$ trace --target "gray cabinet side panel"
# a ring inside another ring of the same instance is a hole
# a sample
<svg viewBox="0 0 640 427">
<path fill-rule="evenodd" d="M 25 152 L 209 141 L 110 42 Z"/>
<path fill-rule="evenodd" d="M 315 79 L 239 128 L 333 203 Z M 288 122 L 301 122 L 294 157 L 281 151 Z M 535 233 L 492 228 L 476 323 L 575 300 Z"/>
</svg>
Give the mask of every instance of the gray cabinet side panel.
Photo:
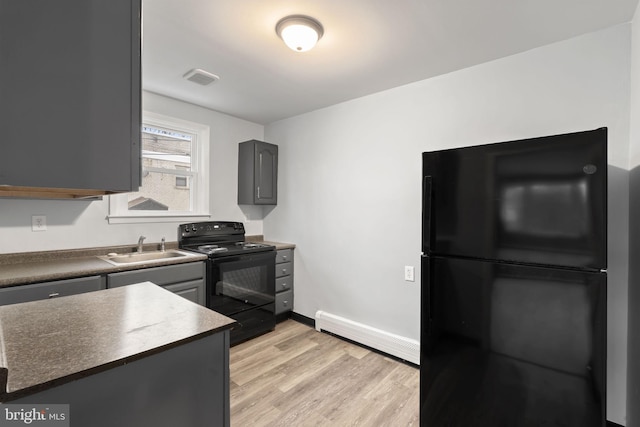
<svg viewBox="0 0 640 427">
<path fill-rule="evenodd" d="M 142 110 L 142 74 L 141 70 L 142 50 L 142 0 L 133 0 L 131 3 L 131 30 L 132 38 L 131 61 L 131 116 L 130 120 L 131 144 L 131 157 L 130 161 L 131 181 L 131 189 L 137 191 L 142 183 L 142 163 L 141 159 L 142 155 L 141 138 Z"/>
<path fill-rule="evenodd" d="M 247 141 L 239 144 L 238 155 L 238 204 L 254 204 L 256 195 L 255 191 L 254 170 L 254 141 Z"/>
</svg>

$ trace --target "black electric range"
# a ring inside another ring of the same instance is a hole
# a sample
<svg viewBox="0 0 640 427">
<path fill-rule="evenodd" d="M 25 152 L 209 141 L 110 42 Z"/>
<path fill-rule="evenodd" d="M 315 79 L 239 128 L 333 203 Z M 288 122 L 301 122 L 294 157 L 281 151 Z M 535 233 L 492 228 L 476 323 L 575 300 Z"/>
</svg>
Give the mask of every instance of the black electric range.
<svg viewBox="0 0 640 427">
<path fill-rule="evenodd" d="M 275 314 L 275 247 L 262 243 L 245 241 L 245 230 L 242 222 L 216 221 L 181 224 L 178 230 L 178 244 L 181 249 L 207 254 L 206 304 L 209 308 L 234 319 L 239 323 L 231 332 L 231 344 L 233 345 L 274 329 L 276 321 Z"/>
</svg>

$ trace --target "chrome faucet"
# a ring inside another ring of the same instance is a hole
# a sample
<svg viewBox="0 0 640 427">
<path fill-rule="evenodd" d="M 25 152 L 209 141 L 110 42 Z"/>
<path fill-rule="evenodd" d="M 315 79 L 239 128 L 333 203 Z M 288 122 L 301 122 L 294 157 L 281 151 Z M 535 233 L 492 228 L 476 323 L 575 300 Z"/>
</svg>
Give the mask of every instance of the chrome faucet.
<svg viewBox="0 0 640 427">
<path fill-rule="evenodd" d="M 138 242 L 138 253 L 142 253 L 143 251 L 143 242 L 146 237 L 144 236 L 140 236 Z"/>
<path fill-rule="evenodd" d="M 161 242 L 161 251 L 164 252 L 165 252 L 165 237 L 162 237 Z"/>
</svg>

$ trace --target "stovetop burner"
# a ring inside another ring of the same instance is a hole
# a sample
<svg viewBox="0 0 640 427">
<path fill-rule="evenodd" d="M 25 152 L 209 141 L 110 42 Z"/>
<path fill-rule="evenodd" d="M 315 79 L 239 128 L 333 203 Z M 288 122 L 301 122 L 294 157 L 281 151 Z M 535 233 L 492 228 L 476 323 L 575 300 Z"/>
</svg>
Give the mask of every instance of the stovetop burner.
<svg viewBox="0 0 640 427">
<path fill-rule="evenodd" d="M 227 252 L 229 249 L 226 247 L 222 247 L 218 245 L 208 244 L 210 245 L 202 245 L 197 247 L 197 250 L 204 253 L 211 254 L 222 252 Z"/>
<path fill-rule="evenodd" d="M 257 243 L 247 242 L 237 242 L 236 244 L 237 246 L 241 246 L 245 248 L 257 248 L 262 247 L 267 245 Z"/>
</svg>

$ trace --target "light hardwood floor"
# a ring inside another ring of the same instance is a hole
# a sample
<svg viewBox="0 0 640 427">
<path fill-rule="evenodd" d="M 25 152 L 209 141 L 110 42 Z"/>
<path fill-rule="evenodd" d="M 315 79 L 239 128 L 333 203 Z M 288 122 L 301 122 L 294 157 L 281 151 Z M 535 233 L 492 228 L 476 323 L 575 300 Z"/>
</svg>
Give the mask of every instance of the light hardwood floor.
<svg viewBox="0 0 640 427">
<path fill-rule="evenodd" d="M 230 375 L 231 427 L 287 426 L 419 426 L 419 369 L 319 331 L 293 320 L 288 320 L 278 324 L 275 331 L 230 348 Z"/>
</svg>

